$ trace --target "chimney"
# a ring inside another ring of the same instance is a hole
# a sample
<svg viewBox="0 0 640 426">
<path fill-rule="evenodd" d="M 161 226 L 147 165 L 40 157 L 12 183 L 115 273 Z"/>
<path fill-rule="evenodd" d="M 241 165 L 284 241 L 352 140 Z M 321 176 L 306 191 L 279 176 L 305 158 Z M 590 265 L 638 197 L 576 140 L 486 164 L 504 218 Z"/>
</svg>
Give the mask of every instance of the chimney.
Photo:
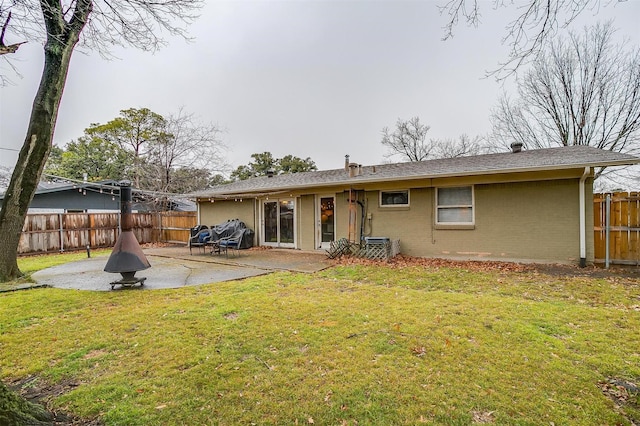
<svg viewBox="0 0 640 426">
<path fill-rule="evenodd" d="M 146 278 L 134 278 L 136 272 L 151 267 L 139 244 L 133 232 L 132 199 L 131 182 L 122 180 L 119 184 L 120 188 L 121 220 L 121 232 L 117 240 L 112 252 L 104 269 L 105 272 L 118 273 L 122 274 L 122 279 L 110 283 L 112 289 L 117 285 L 121 285 L 124 287 L 129 287 L 135 284 L 143 285 Z"/>
<path fill-rule="evenodd" d="M 345 166 L 344 164 L 345 171 L 349 171 L 349 163 L 350 165 L 349 160 L 350 156 L 349 155 L 345 155 Z"/>
<path fill-rule="evenodd" d="M 348 168 L 349 166 L 349 177 L 355 177 L 359 175 L 360 173 L 360 168 L 361 166 L 357 163 L 349 163 Z"/>
<path fill-rule="evenodd" d="M 513 153 L 518 153 L 522 151 L 523 143 L 521 142 L 512 142 L 510 146 L 512 150 Z"/>
</svg>

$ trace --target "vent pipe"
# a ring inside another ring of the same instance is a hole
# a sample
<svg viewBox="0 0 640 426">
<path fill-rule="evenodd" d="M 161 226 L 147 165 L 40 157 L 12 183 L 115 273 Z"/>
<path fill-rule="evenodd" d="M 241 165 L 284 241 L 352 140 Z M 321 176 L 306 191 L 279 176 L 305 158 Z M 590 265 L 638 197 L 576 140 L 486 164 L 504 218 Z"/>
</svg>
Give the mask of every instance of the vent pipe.
<svg viewBox="0 0 640 426">
<path fill-rule="evenodd" d="M 357 163 L 351 163 L 348 165 L 349 171 L 349 177 L 355 177 L 359 175 L 360 173 L 360 168 L 361 166 Z"/>
<path fill-rule="evenodd" d="M 512 150 L 513 153 L 518 153 L 522 151 L 523 143 L 521 142 L 512 142 L 510 146 Z"/>
<path fill-rule="evenodd" d="M 350 161 L 349 162 L 350 157 L 349 155 L 345 155 L 345 163 L 344 165 L 345 171 L 349 171 L 349 167 Z"/>
</svg>

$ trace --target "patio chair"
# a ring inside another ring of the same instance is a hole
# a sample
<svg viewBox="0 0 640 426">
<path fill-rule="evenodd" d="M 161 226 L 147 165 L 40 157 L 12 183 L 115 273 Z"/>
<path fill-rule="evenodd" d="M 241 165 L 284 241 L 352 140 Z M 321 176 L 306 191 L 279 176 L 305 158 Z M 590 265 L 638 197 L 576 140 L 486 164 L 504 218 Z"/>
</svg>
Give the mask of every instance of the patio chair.
<svg viewBox="0 0 640 426">
<path fill-rule="evenodd" d="M 240 245 L 246 229 L 240 229 L 236 231 L 229 237 L 222 238 L 218 240 L 218 244 L 221 251 L 225 251 L 224 252 L 227 258 L 229 249 L 235 250 L 236 255 L 239 255 Z"/>
<path fill-rule="evenodd" d="M 200 247 L 204 252 L 207 242 L 210 237 L 210 232 L 209 228 L 205 225 L 199 225 L 190 229 L 191 235 L 189 239 L 188 244 L 191 256 L 192 252 L 192 247 Z"/>
</svg>

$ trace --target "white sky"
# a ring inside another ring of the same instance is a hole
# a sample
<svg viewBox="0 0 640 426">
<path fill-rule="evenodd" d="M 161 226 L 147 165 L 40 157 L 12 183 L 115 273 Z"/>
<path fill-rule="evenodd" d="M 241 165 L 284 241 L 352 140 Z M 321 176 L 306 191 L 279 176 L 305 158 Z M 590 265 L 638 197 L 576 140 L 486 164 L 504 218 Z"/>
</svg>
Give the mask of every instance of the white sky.
<svg viewBox="0 0 640 426">
<path fill-rule="evenodd" d="M 342 167 L 346 153 L 352 160 L 366 165 L 384 162 L 384 150 L 379 140 L 382 127 L 393 127 L 397 119 L 417 116 L 431 127 L 430 138 L 484 135 L 490 131 L 489 114 L 503 88 L 493 80 L 482 76 L 507 57 L 507 48 L 500 43 L 514 9 L 493 11 L 492 2 L 481 2 L 484 22 L 477 29 L 458 25 L 453 40 L 441 41 L 445 18 L 439 15 L 436 1 L 257 1 L 207 2 L 199 20 L 188 31 L 196 39 L 191 44 L 172 37 L 169 45 L 154 55 L 130 48 L 114 52 L 120 59 L 105 61 L 95 54 L 74 53 L 61 105 L 54 141 L 59 147 L 80 136 L 91 123 L 104 123 L 118 116 L 121 109 L 146 107 L 165 116 L 182 107 L 205 122 L 213 122 L 226 129 L 222 139 L 229 148 L 226 157 L 232 168 L 249 163 L 251 153 L 269 151 L 277 158 L 289 154 L 304 158 L 311 157 L 322 170 Z M 5 63 L 0 71 L 11 78 L 15 84 L 0 88 L 0 149 L 0 166 L 14 166 L 17 152 L 24 140 L 31 107 L 43 67 L 43 50 L 37 42 L 21 46 L 13 61 L 24 78 L 13 76 Z M 597 12 L 585 11 L 578 25 L 613 19 L 619 35 L 640 46 L 640 0 L 612 4 Z"/>
</svg>

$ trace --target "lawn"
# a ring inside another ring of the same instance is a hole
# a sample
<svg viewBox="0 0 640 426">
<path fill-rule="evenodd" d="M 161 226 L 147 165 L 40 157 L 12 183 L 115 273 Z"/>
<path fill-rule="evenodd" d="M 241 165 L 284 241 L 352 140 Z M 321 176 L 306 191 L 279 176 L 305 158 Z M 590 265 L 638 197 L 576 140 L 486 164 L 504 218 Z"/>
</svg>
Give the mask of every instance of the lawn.
<svg viewBox="0 0 640 426">
<path fill-rule="evenodd" d="M 531 270 L 503 270 L 489 268 L 365 265 L 339 265 L 317 274 L 278 273 L 244 280 L 170 290 L 145 291 L 87 292 L 42 288 L 0 294 L 0 378 L 6 382 L 29 378 L 31 386 L 57 386 L 64 390 L 48 404 L 86 418 L 98 417 L 107 425 L 297 424 L 334 425 L 460 424 L 575 425 L 629 424 L 640 421 L 640 402 L 636 385 L 640 383 L 640 279 L 619 277 L 600 278 L 547 275 Z"/>
</svg>

